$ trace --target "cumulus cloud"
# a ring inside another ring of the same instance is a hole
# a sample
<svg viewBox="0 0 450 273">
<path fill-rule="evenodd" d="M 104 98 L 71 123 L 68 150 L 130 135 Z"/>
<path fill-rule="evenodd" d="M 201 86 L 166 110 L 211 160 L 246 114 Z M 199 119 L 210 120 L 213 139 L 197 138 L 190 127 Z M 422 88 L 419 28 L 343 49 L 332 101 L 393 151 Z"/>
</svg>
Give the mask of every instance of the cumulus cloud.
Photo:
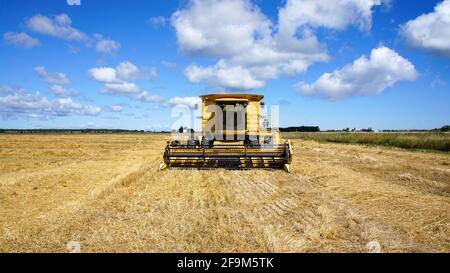
<svg viewBox="0 0 450 273">
<path fill-rule="evenodd" d="M 137 80 L 139 77 L 140 71 L 138 67 L 132 63 L 128 61 L 123 61 L 125 62 L 122 62 L 116 67 L 117 75 L 120 78 L 124 80 Z"/>
<path fill-rule="evenodd" d="M 115 93 L 117 94 L 136 93 L 140 91 L 140 89 L 135 83 L 131 82 L 126 82 L 125 81 L 121 82 L 105 83 L 104 87 L 107 89 L 103 91 L 106 93 Z"/>
<path fill-rule="evenodd" d="M 429 51 L 436 54 L 450 57 L 450 0 L 446 0 L 436 5 L 433 12 L 427 14 L 423 14 L 401 26 L 401 34 L 409 47 Z"/>
<path fill-rule="evenodd" d="M 183 105 L 193 108 L 196 104 L 200 103 L 201 101 L 199 97 L 180 97 L 176 96 L 176 97 L 171 98 L 164 102 L 164 105 L 168 106 Z"/>
<path fill-rule="evenodd" d="M 41 66 L 39 66 L 34 68 L 35 71 L 38 75 L 40 77 L 47 83 L 49 84 L 60 85 L 68 84 L 70 82 L 66 75 L 64 73 L 58 72 L 48 72 L 45 67 Z"/>
<path fill-rule="evenodd" d="M 188 80 L 193 83 L 198 83 L 202 81 L 207 81 L 210 85 L 217 86 L 225 86 L 230 89 L 235 90 L 250 90 L 262 87 L 264 86 L 264 81 L 256 79 L 249 70 L 242 66 L 229 66 L 226 62 L 222 60 L 217 64 L 213 66 L 203 67 L 195 65 L 191 65 L 185 69 L 184 73 Z"/>
<path fill-rule="evenodd" d="M 100 53 L 113 55 L 117 53 L 121 46 L 119 42 L 105 37 L 102 35 L 97 33 L 91 36 L 73 27 L 71 18 L 67 14 L 64 13 L 57 15 L 52 17 L 48 17 L 41 14 L 37 14 L 26 20 L 25 24 L 30 31 L 70 41 L 79 41 L 83 42 L 88 46 L 92 45 L 94 42 L 96 51 Z M 72 2 L 76 4 L 77 0 Z"/>
<path fill-rule="evenodd" d="M 142 67 L 140 68 L 128 61 L 124 61 L 118 64 L 115 68 L 111 67 L 98 67 L 90 69 L 88 72 L 91 77 L 97 81 L 104 83 L 126 83 L 129 81 L 148 79 L 157 76 L 157 72 L 156 68 L 148 68 Z"/>
<path fill-rule="evenodd" d="M 113 82 L 117 80 L 116 74 L 116 70 L 114 68 L 106 67 L 100 67 L 96 68 L 93 68 L 88 71 L 89 75 L 94 79 L 97 81 L 104 83 L 106 83 Z"/>
<path fill-rule="evenodd" d="M 147 79 L 157 76 L 156 68 L 140 68 L 128 61 L 124 61 L 115 67 L 98 67 L 90 69 L 88 73 L 93 79 L 103 84 L 103 89 L 99 91 L 102 93 L 116 95 L 123 95 L 135 99 L 147 102 L 160 102 L 164 99 L 156 95 L 151 95 L 134 82 L 132 81 Z"/>
<path fill-rule="evenodd" d="M 137 99 L 144 102 L 155 103 L 160 103 L 164 101 L 164 98 L 158 95 L 152 95 L 147 92 L 147 91 L 143 91 L 137 95 L 136 98 Z"/>
<path fill-rule="evenodd" d="M 299 26 L 324 27 L 334 29 L 344 29 L 350 25 L 354 25 L 365 31 L 370 29 L 372 18 L 372 10 L 373 6 L 381 5 L 382 0 L 337 0 L 333 1 L 321 0 L 289 0 L 279 13 L 279 33 L 291 37 L 295 34 Z"/>
<path fill-rule="evenodd" d="M 38 40 L 23 32 L 19 33 L 12 32 L 8 32 L 3 35 L 3 39 L 6 44 L 14 45 L 16 46 L 25 48 L 30 49 L 39 45 L 40 44 Z"/>
<path fill-rule="evenodd" d="M 312 95 L 322 95 L 332 100 L 336 100 L 355 95 L 370 95 L 382 93 L 386 88 L 393 86 L 397 81 L 413 81 L 417 78 L 418 73 L 410 62 L 391 49 L 381 46 L 372 50 L 369 58 L 362 56 L 352 63 L 330 73 L 325 73 L 312 84 L 301 82 L 294 86 L 295 90 L 303 94 Z"/>
<path fill-rule="evenodd" d="M 95 34 L 94 36 L 97 41 L 96 44 L 96 51 L 100 53 L 112 55 L 116 54 L 118 50 L 119 50 L 121 46 L 120 43 L 111 39 L 105 38 L 100 34 Z"/>
<path fill-rule="evenodd" d="M 276 79 L 283 76 L 294 76 L 305 72 L 312 63 L 323 62 L 329 59 L 325 46 L 318 41 L 314 32 L 316 28 L 322 27 L 336 29 L 343 29 L 350 25 L 355 25 L 363 30 L 369 29 L 371 25 L 372 7 L 381 4 L 381 0 L 341 0 L 332 2 L 321 0 L 288 0 L 285 6 L 279 10 L 278 22 L 274 23 L 265 16 L 256 5 L 247 0 L 214 1 L 198 0 L 190 0 L 186 7 L 175 12 L 171 18 L 171 22 L 176 32 L 178 46 L 187 55 L 213 58 L 218 60 L 216 64 L 208 66 L 200 66 L 193 64 L 187 67 L 184 74 L 191 83 L 205 82 L 209 85 L 224 87 L 233 90 L 250 90 L 264 86 L 267 80 Z"/>
<path fill-rule="evenodd" d="M 86 115 L 94 116 L 100 114 L 101 112 L 101 108 L 97 106 L 87 105 L 88 106 L 84 106 L 81 111 L 81 114 Z"/>
<path fill-rule="evenodd" d="M 140 68 L 128 61 L 124 61 L 115 67 L 98 67 L 90 69 L 88 72 L 91 78 L 103 84 L 103 87 L 100 91 L 100 93 L 114 95 L 118 95 L 125 96 L 131 99 L 149 103 L 159 103 L 166 107 L 170 107 L 181 104 L 193 107 L 195 103 L 199 102 L 199 97 L 176 97 L 168 99 L 158 95 L 149 93 L 149 92 L 143 89 L 133 81 L 140 79 L 144 79 L 149 75 L 156 76 L 156 70 L 150 69 Z"/>
<path fill-rule="evenodd" d="M 81 0 L 66 0 L 67 4 L 70 6 L 77 5 L 75 6 L 80 6 L 81 4 Z"/>
<path fill-rule="evenodd" d="M 47 84 L 51 85 L 50 89 L 53 93 L 54 94 L 59 97 L 69 97 L 78 95 L 78 91 L 72 88 L 68 89 L 63 86 L 64 85 L 68 84 L 70 82 L 66 75 L 64 73 L 60 72 L 48 72 L 45 67 L 41 66 L 39 66 L 34 68 L 35 71 L 41 79 L 42 78 Z"/>
<path fill-rule="evenodd" d="M 51 109 L 60 115 L 66 115 L 70 113 L 74 110 L 80 111 L 78 110 L 82 109 L 82 105 L 73 101 L 71 98 L 61 98 L 54 100 L 51 104 Z"/>
<path fill-rule="evenodd" d="M 263 15 L 259 9 L 248 1 L 239 0 L 223 1 L 215 1 L 194 0 L 189 2 L 188 6 L 184 9 L 176 11 L 172 16 L 172 24 L 175 28 L 178 42 L 183 51 L 190 54 L 205 56 L 220 56 L 238 53 L 254 44 L 255 33 L 263 36 L 267 35 L 270 30 L 270 21 Z"/>
<path fill-rule="evenodd" d="M 75 102 L 70 98 L 62 98 L 51 100 L 37 92 L 33 94 L 28 92 L 22 88 L 8 87 L 3 86 L 8 92 L 0 96 L 0 112 L 4 118 L 14 118 L 22 116 L 31 116 L 38 117 L 36 116 L 49 117 L 61 116 L 78 115 L 97 115 L 102 111 L 99 107 L 91 105 L 83 105 Z"/>
<path fill-rule="evenodd" d="M 74 89 L 67 89 L 64 87 L 60 85 L 53 85 L 52 87 L 51 85 L 51 90 L 56 96 L 63 97 L 67 97 L 74 96 L 78 95 L 78 91 Z"/>
<path fill-rule="evenodd" d="M 120 47 L 120 44 L 117 42 L 113 40 L 109 39 L 105 39 L 97 42 L 96 47 L 97 52 L 113 55 L 117 52 Z"/>
<path fill-rule="evenodd" d="M 18 93 L 9 94 L 5 96 L 0 96 L 0 111 L 4 114 L 15 114 L 28 113 L 41 110 L 48 111 L 51 105 L 47 98 L 42 96 L 38 93 L 32 94 L 17 92 Z"/>
<path fill-rule="evenodd" d="M 8 94 L 17 93 L 22 94 L 26 93 L 26 89 L 23 88 L 18 86 L 0 85 L 0 94 Z"/>
<path fill-rule="evenodd" d="M 71 20 L 68 15 L 63 13 L 64 14 L 57 15 L 52 18 L 39 14 L 35 15 L 26 21 L 26 25 L 30 30 L 34 32 L 51 36 L 67 40 L 84 41 L 88 40 L 88 36 L 84 33 L 77 29 L 71 26 Z"/>
</svg>

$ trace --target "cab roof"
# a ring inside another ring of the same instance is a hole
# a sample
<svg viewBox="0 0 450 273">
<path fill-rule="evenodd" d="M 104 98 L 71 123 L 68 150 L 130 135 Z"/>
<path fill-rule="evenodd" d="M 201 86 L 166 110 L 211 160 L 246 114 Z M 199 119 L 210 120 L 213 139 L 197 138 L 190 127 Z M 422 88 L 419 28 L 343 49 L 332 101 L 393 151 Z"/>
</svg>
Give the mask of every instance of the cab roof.
<svg viewBox="0 0 450 273">
<path fill-rule="evenodd" d="M 210 101 L 223 100 L 232 101 L 233 99 L 240 100 L 257 101 L 261 101 L 264 97 L 263 95 L 251 94 L 210 94 L 206 95 L 203 95 L 199 97 L 204 101 Z"/>
</svg>

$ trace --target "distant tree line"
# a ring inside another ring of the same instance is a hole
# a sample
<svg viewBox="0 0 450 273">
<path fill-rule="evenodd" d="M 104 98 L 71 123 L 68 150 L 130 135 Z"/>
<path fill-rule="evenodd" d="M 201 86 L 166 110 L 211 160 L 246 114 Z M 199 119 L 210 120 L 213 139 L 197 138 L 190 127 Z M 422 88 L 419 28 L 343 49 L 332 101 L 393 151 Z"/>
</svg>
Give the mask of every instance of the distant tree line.
<svg viewBox="0 0 450 273">
<path fill-rule="evenodd" d="M 290 127 L 280 128 L 278 129 L 282 132 L 320 132 L 320 130 L 319 126 L 299 126 L 295 127 Z"/>
<path fill-rule="evenodd" d="M 358 129 L 354 128 L 350 129 L 350 128 L 339 129 L 335 130 L 337 129 L 326 130 L 325 132 L 374 132 L 374 130 L 370 127 L 366 128 Z"/>
<path fill-rule="evenodd" d="M 109 134 L 132 133 L 156 133 L 152 131 L 138 130 L 113 129 L 0 129 L 0 133 L 31 134 L 35 133 L 38 134 L 77 134 L 81 133 L 98 134 Z M 165 133 L 163 132 L 157 132 L 160 133 Z"/>
<path fill-rule="evenodd" d="M 439 128 L 437 128 L 429 130 L 418 129 L 402 130 L 381 130 L 384 132 L 442 132 L 440 133 L 450 132 L 450 125 L 446 125 Z"/>
</svg>

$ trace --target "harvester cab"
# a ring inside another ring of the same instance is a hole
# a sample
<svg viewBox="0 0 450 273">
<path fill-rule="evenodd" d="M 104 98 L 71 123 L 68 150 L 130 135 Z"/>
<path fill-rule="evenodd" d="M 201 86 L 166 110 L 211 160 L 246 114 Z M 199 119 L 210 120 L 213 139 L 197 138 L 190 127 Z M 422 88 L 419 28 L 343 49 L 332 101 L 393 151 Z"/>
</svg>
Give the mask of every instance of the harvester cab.
<svg viewBox="0 0 450 273">
<path fill-rule="evenodd" d="M 262 102 L 263 96 L 251 94 L 211 94 L 201 96 L 201 132 L 191 132 L 187 140 L 179 139 L 174 139 L 168 142 L 163 155 L 164 162 L 160 164 L 160 170 L 170 167 L 193 168 L 215 168 L 238 169 L 265 168 L 279 168 L 291 172 L 292 149 L 290 141 L 282 141 L 278 129 L 268 127 L 267 116 L 261 110 L 264 104 Z"/>
</svg>

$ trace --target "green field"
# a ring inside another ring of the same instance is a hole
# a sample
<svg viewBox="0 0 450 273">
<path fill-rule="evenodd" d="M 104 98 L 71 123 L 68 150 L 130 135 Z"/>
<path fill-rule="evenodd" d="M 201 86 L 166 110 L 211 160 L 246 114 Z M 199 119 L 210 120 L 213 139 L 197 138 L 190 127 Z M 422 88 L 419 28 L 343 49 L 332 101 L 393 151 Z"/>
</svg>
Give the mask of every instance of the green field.
<svg viewBox="0 0 450 273">
<path fill-rule="evenodd" d="M 312 140 L 320 142 L 346 143 L 353 144 L 376 145 L 395 147 L 410 149 L 419 149 L 443 151 L 447 152 L 450 151 L 450 133 L 410 133 L 406 132 L 402 133 L 383 133 L 349 132 L 317 132 L 311 133 L 295 132 L 283 133 L 283 136 L 288 139 L 295 139 Z"/>
</svg>

